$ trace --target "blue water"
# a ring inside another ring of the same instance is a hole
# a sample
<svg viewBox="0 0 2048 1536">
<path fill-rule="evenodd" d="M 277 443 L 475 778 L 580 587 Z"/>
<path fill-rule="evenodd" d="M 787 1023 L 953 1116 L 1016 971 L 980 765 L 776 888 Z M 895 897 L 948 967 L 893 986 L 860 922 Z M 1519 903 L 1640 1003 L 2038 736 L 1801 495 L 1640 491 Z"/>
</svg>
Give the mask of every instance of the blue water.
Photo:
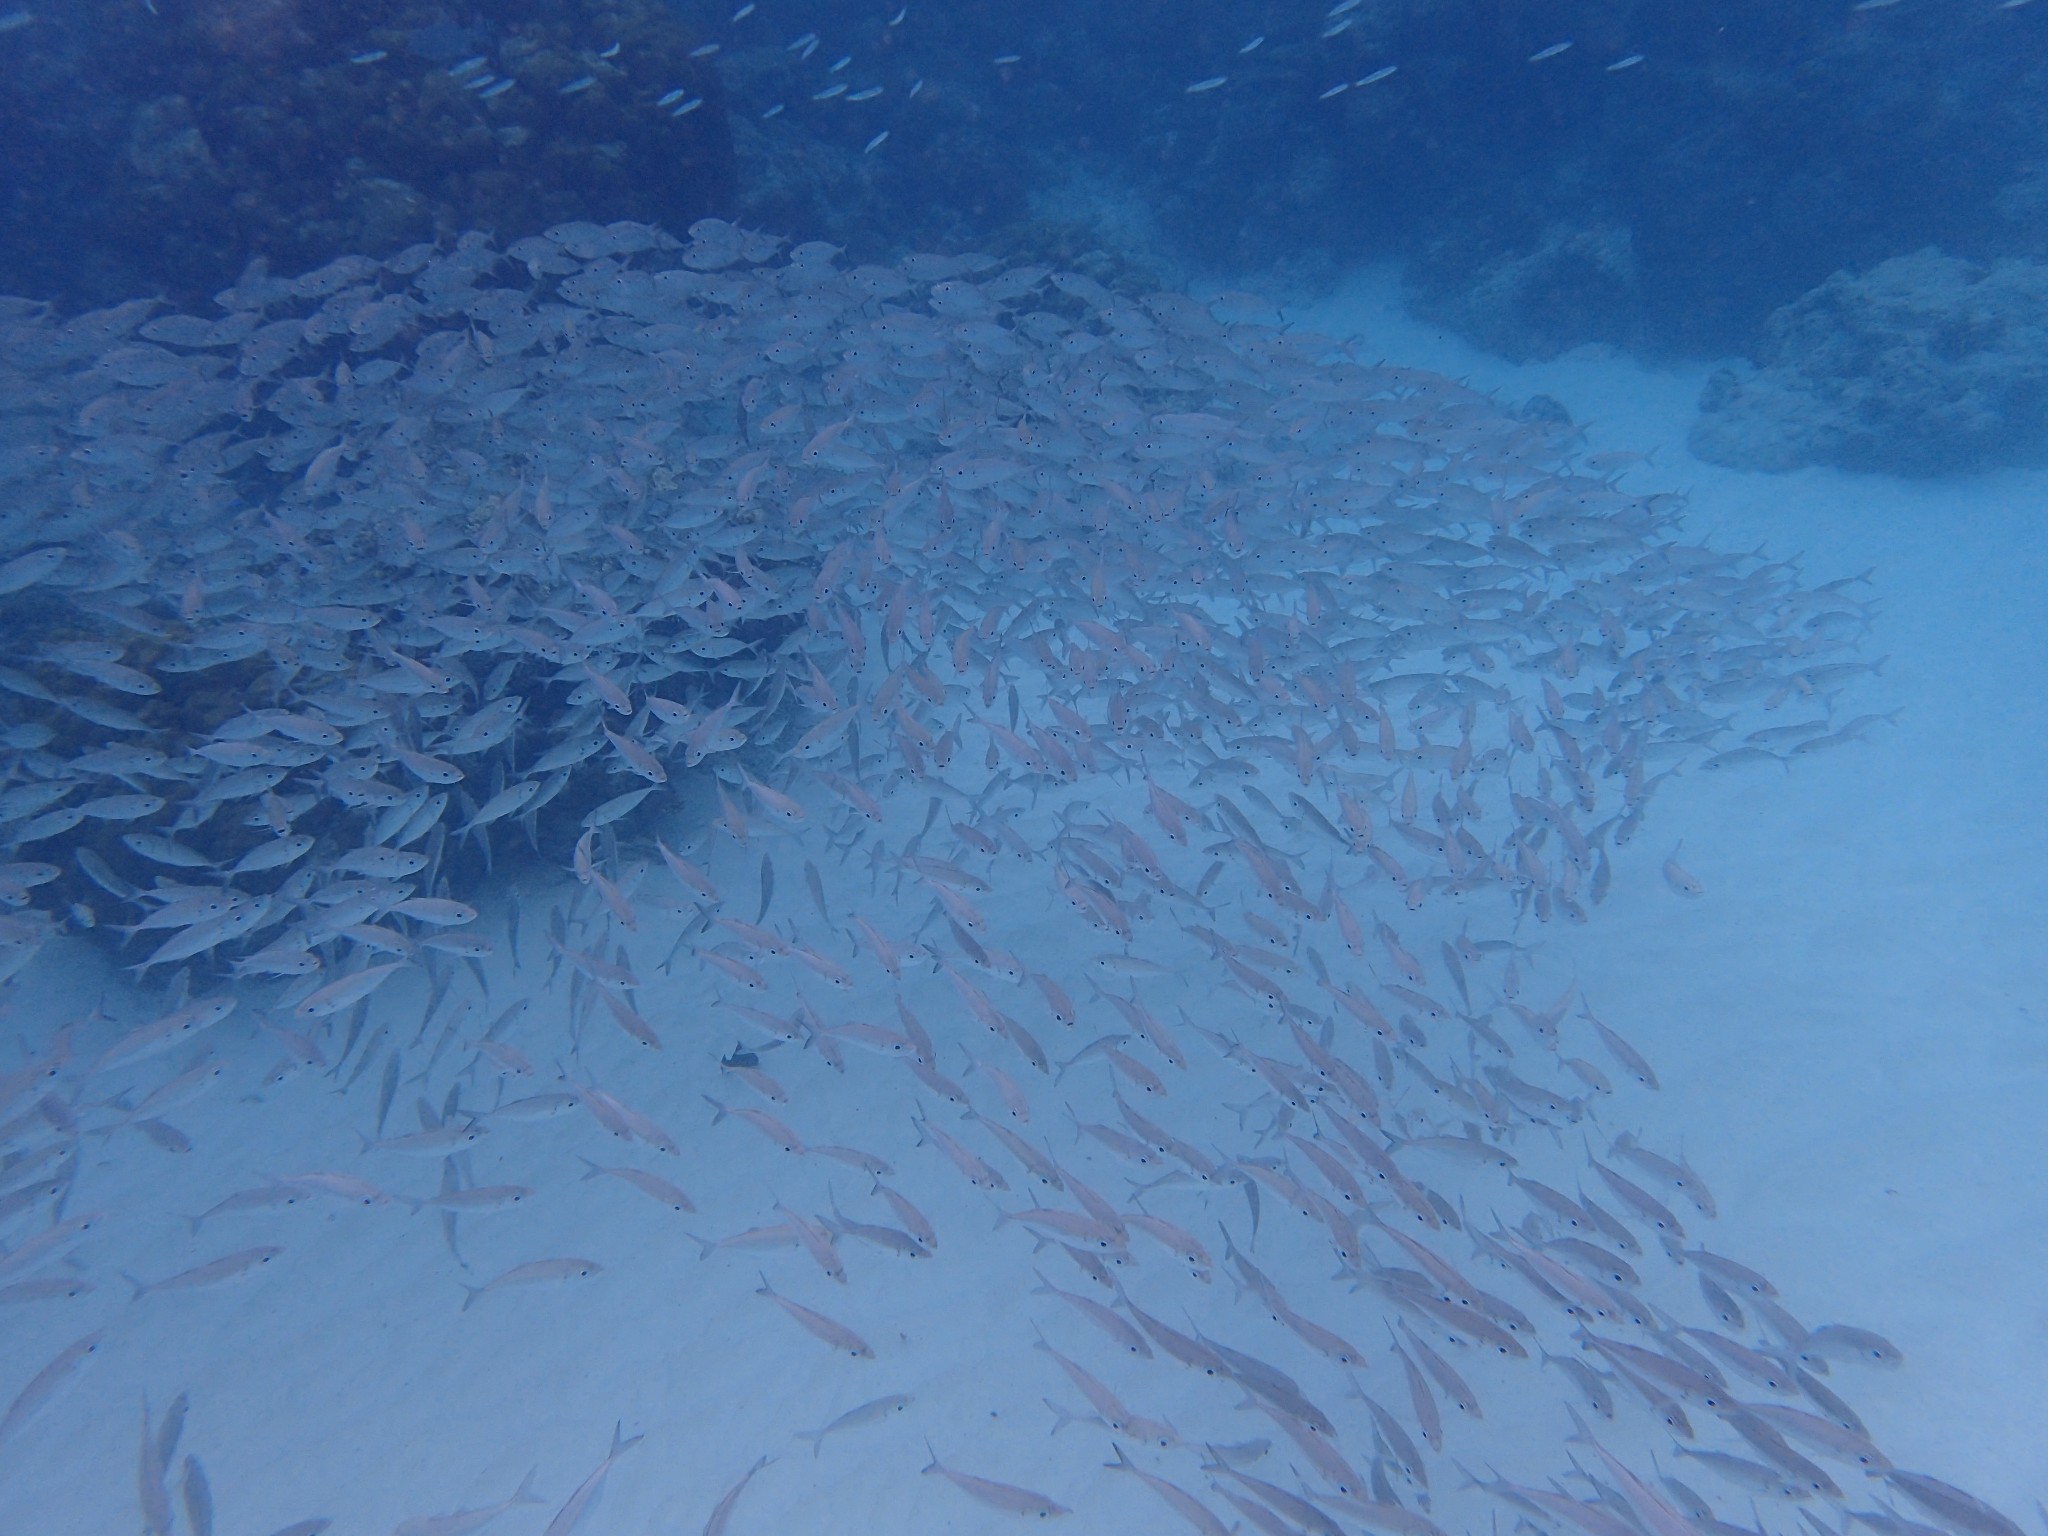
<svg viewBox="0 0 2048 1536">
<path fill-rule="evenodd" d="M 0 1533 L 1002 1531 L 1044 1519 L 1081 1531 L 2030 1531 L 2042 1518 L 2048 1196 L 2039 1177 L 2042 650 L 2048 295 L 2042 8 L 1984 0 L 1877 4 L 979 8 L 100 1 L 0 14 L 0 667 Z"/>
</svg>

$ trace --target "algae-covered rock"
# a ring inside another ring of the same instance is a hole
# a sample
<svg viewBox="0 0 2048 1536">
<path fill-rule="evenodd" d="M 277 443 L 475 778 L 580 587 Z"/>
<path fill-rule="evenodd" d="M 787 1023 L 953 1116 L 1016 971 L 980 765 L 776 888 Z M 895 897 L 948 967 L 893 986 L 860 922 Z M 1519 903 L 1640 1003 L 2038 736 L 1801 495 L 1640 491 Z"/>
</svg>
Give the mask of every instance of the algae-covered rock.
<svg viewBox="0 0 2048 1536">
<path fill-rule="evenodd" d="M 1782 470 L 1815 463 L 1859 470 L 1925 475 L 2037 461 L 2048 451 L 2048 263 L 2016 257 L 1979 265 L 1929 250 L 1883 262 L 1865 274 L 1840 273 L 1774 314 L 1766 325 L 1757 363 L 1718 371 L 1705 386 L 1690 446 L 1701 458 L 1742 468 Z"/>
<path fill-rule="evenodd" d="M 1552 222 L 1527 244 L 1511 249 L 1484 250 L 1484 242 L 1438 241 L 1407 275 L 1413 307 L 1501 355 L 1518 362 L 1548 359 L 1587 341 L 1629 342 L 1636 301 L 1637 277 L 1629 232 L 1613 225 L 1576 226 Z"/>
</svg>

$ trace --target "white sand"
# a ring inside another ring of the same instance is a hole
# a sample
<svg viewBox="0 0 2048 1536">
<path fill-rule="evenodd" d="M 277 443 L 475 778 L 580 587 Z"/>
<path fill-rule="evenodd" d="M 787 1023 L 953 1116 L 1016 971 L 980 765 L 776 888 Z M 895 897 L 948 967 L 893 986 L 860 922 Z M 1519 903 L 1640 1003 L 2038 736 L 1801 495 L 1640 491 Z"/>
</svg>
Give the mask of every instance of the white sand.
<svg viewBox="0 0 2048 1536">
<path fill-rule="evenodd" d="M 1594 449 L 1655 451 L 1630 485 L 1687 491 L 1690 531 L 1719 545 L 1799 555 L 1814 581 L 1872 568 L 1881 613 L 1867 649 L 1891 659 L 1854 708 L 1901 713 L 1864 743 L 1800 761 L 1789 776 L 1765 763 L 1666 784 L 1617 877 L 1618 896 L 1568 942 L 1591 997 L 1634 1020 L 1654 1049 L 1665 1089 L 1658 1116 L 1717 1190 L 1722 1213 L 1714 1243 L 1771 1274 L 1798 1315 L 1876 1328 L 1906 1350 L 1907 1367 L 1852 1398 L 1897 1463 L 1947 1477 L 2018 1516 L 2048 1495 L 2048 1193 L 2041 1106 L 2048 1101 L 2048 559 L 2048 473 L 2032 471 L 1914 482 L 1816 469 L 1785 475 L 1748 474 L 1698 462 L 1684 445 L 1707 368 L 1650 369 L 1607 348 L 1585 348 L 1549 364 L 1519 367 L 1482 353 L 1402 311 L 1391 273 L 1365 275 L 1304 321 L 1332 335 L 1370 335 L 1389 358 L 1423 363 L 1515 401 L 1543 392 L 1566 406 Z M 1690 904 L 1662 886 L 1656 869 L 1682 839 L 1684 863 L 1708 888 Z"/>
<path fill-rule="evenodd" d="M 183 1451 L 197 1453 L 212 1483 L 222 1536 L 331 1513 L 338 1533 L 390 1531 L 400 1521 L 508 1496 L 531 1467 L 545 1500 L 490 1528 L 535 1534 L 602 1457 L 616 1421 L 648 1440 L 628 1453 L 581 1531 L 654 1535 L 700 1530 L 717 1498 L 763 1453 L 775 1457 L 740 1503 L 733 1533 L 1013 1530 L 937 1478 L 918 1476 L 927 1435 L 949 1466 L 1030 1485 L 1077 1507 L 1068 1529 L 1176 1529 L 1149 1491 L 1100 1468 L 1107 1437 L 1083 1428 L 1048 1439 L 1047 1397 L 1080 1408 L 1059 1370 L 1031 1348 L 1031 1322 L 1189 1440 L 1279 1436 L 1167 1363 L 1118 1360 L 1085 1325 L 1022 1284 L 1030 1245 L 990 1228 L 997 1205 L 913 1147 L 911 1103 L 937 1107 L 897 1066 L 850 1047 L 847 1076 L 792 1048 L 763 1058 L 796 1101 L 781 1113 L 813 1140 L 880 1152 L 898 1166 L 894 1183 L 934 1216 L 941 1253 L 912 1262 L 844 1244 L 853 1284 L 834 1285 L 799 1252 L 700 1257 L 684 1231 L 719 1236 L 773 1220 L 772 1203 L 890 1219 L 865 1179 L 835 1162 L 787 1158 L 699 1094 L 758 1105 L 712 1065 L 740 1031 L 711 1020 L 704 979 L 658 983 L 678 922 L 652 898 L 674 888 L 657 868 L 633 950 L 643 1007 L 670 1042 L 659 1060 L 592 1018 L 577 1076 L 596 1080 L 676 1134 L 681 1156 L 612 1143 L 581 1113 L 498 1128 L 471 1154 L 477 1180 L 539 1187 L 522 1209 L 463 1219 L 460 1276 L 431 1213 L 332 1202 L 220 1217 L 196 1240 L 180 1219 L 266 1176 L 345 1168 L 424 1196 L 435 1160 L 362 1154 L 374 1071 L 344 1099 L 325 1075 L 305 1073 L 245 1103 L 276 1051 L 233 1020 L 217 1043 L 238 1065 L 201 1105 L 171 1115 L 196 1149 L 182 1157 L 126 1133 L 89 1143 L 81 1204 L 111 1214 L 82 1253 L 93 1294 L 0 1318 L 1 1397 L 73 1338 L 107 1327 L 107 1344 L 0 1453 L 0 1531 L 119 1532 L 136 1528 L 133 1468 L 145 1392 L 158 1408 L 181 1389 L 192 1394 Z M 1544 932 L 1543 986 L 1576 977 L 1653 1054 L 1666 1087 L 1606 1119 L 1681 1145 L 1719 1194 L 1718 1250 L 1759 1265 L 1807 1321 L 1841 1320 L 1887 1332 L 1907 1351 L 1891 1376 L 1837 1374 L 1899 1462 L 1965 1485 L 2018 1514 L 2045 1494 L 2040 1426 L 2048 1423 L 2048 1247 L 2038 1108 L 2048 823 L 2040 814 L 2047 476 L 1907 485 L 1820 473 L 1749 477 L 1693 463 L 1682 446 L 1699 372 L 1650 372 L 1597 351 L 1512 369 L 1403 317 L 1373 275 L 1311 321 L 1372 334 L 1387 356 L 1522 395 L 1541 390 L 1589 422 L 1594 447 L 1657 450 L 1635 483 L 1689 490 L 1694 530 L 1723 544 L 1803 551 L 1819 580 L 1874 566 L 1882 611 L 1873 648 L 1890 653 L 1862 708 L 1903 712 L 1866 743 L 1800 763 L 1666 784 L 1585 930 Z M 788 835 L 706 854 L 734 916 L 750 918 L 763 846 L 776 853 L 776 916 L 812 928 L 811 899 L 800 878 L 815 857 L 836 911 L 885 911 L 853 868 Z M 55 945 L 16 989 L 14 1017 L 32 1036 L 116 985 L 91 950 Z M 1269 1325 L 1244 1324 L 1221 1277 L 1205 1292 L 1152 1250 L 1132 1284 L 1139 1299 L 1181 1326 L 1183 1303 L 1238 1343 L 1280 1352 Z M 1042 867 L 1018 877 L 1000 939 L 1033 963 L 1079 970 Z M 1099 1149 L 1076 1149 L 1050 1109 L 1066 1096 L 1105 1118 L 1110 1099 L 1099 1067 L 1035 1092 L 1037 1128 L 1097 1187 L 1122 1193 L 1120 1169 Z M 260 1274 L 211 1290 L 128 1303 L 119 1269 L 152 1279 L 260 1242 L 287 1248 Z M 813 1340 L 752 1291 L 763 1269 L 781 1293 L 842 1319 L 875 1345 L 874 1361 L 846 1361 Z M 498 968 L 464 1038 L 546 968 L 545 908 L 560 891 L 527 898 L 521 975 Z M 464 1313 L 458 1279 L 477 1285 L 515 1263 L 587 1256 L 602 1276 L 489 1295 Z M 700 1210 L 678 1218 L 615 1180 L 580 1182 L 574 1154 L 653 1169 L 682 1183 Z M 988 1045 L 941 977 L 916 983 L 917 1009 L 934 1029 L 1026 1076 L 1014 1053 Z M 1248 1081 L 1193 1038 L 1177 1102 L 1243 1103 Z M 791 1438 L 865 1399 L 906 1391 L 913 1408 L 830 1441 L 817 1460 Z M 1491 1435 L 1511 1435 L 1533 1372 L 1473 1366 Z M 836 1020 L 893 1023 L 893 993 L 868 981 L 852 996 L 810 979 L 800 989 Z M 1115 1019 L 1056 1029 L 1033 989 L 1003 1003 L 1063 1057 Z M 508 1034 L 558 1051 L 568 995 L 561 984 Z M 407 977 L 376 999 L 374 1014 L 411 1040 L 425 995 Z M 1259 1256 L 1334 1309 L 1342 1292 L 1315 1292 L 1329 1259 L 1306 1249 Z M 1379 1327 L 1370 1308 L 1321 1317 L 1382 1357 L 1372 1390 L 1390 1396 Z M 1657 867 L 1680 839 L 1707 894 L 1682 900 Z M 1342 1402 L 1342 1376 L 1319 1361 L 1285 1358 L 1321 1401 Z M 1168 1189 L 1151 1204 L 1192 1224 L 1200 1207 Z M 389 1130 L 409 1131 L 418 1087 L 400 1089 Z M 1045 1272 L 1068 1289 L 1087 1283 L 1056 1252 Z M 1524 1472 L 1558 1468 L 1553 1432 Z M 1201 1488 L 1190 1459 L 1150 1462 Z M 148 1008 L 107 991 L 124 1022 Z M 1212 1207 L 1243 1229 L 1233 1192 Z M 1016 1209 L 1028 1182 L 1006 1158 Z M 161 1062 L 132 1075 L 144 1087 L 166 1076 Z"/>
</svg>

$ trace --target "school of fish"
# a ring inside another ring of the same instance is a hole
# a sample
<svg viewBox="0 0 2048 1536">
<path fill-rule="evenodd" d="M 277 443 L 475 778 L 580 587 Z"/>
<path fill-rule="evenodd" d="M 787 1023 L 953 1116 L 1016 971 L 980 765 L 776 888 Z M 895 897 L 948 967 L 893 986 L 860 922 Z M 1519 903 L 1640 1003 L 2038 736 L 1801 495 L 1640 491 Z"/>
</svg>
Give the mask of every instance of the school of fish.
<svg viewBox="0 0 2048 1536">
<path fill-rule="evenodd" d="M 1251 295 L 1124 294 L 1076 273 L 960 254 L 868 266 L 708 220 L 679 240 L 644 225 L 568 225 L 500 247 L 482 234 L 283 279 L 254 264 L 205 317 L 142 301 L 71 319 L 0 305 L 0 605 L 20 643 L 0 670 L 5 974 L 96 944 L 133 982 L 83 1018 L 10 1017 L 0 1080 L 0 1466 L 112 1351 L 145 1352 L 184 1292 L 318 1286 L 306 1253 L 340 1212 L 447 1274 L 433 1314 L 447 1336 L 652 1274 L 785 1348 L 822 1351 L 836 1396 L 779 1405 L 787 1431 L 686 1492 L 692 1530 L 748 1532 L 750 1504 L 858 1442 L 935 1521 L 1053 1519 L 1140 1486 L 1159 1531 L 1693 1533 L 2019 1531 L 1964 1489 L 1889 1461 L 1851 1405 L 1860 1372 L 1898 1362 L 1880 1333 L 1808 1316 L 1708 1234 L 1715 1198 L 1655 1122 L 1656 1068 L 1583 978 L 1545 961 L 1545 933 L 1617 900 L 1701 894 L 1675 849 L 1648 892 L 1620 859 L 1673 774 L 1781 764 L 1861 738 L 1862 588 L 1688 539 L 1677 498 L 1624 488 L 1625 461 L 1582 454 L 1571 427 L 1297 329 Z M 1052 1417 L 993 1438 L 939 1402 L 899 1276 L 952 1268 L 964 1306 L 1030 1322 L 984 1344 Z M 602 1457 L 479 1507 L 405 1517 L 392 1536 L 448 1536 L 551 1511 L 547 1536 L 589 1529 L 607 1483 L 675 1476 L 690 1423 L 639 1422 Z M 236 1492 L 180 1450 L 193 1400 L 164 1382 L 139 1439 L 140 1529 L 208 1536 Z M 324 1166 L 241 1166 L 192 1126 L 284 1125 L 343 1148 Z M 519 1236 L 552 1191 L 593 1211 L 579 1252 Z M 137 1178 L 170 1188 L 182 1220 L 138 1262 Z M 371 1528 L 342 1508 L 286 1531 Z"/>
</svg>

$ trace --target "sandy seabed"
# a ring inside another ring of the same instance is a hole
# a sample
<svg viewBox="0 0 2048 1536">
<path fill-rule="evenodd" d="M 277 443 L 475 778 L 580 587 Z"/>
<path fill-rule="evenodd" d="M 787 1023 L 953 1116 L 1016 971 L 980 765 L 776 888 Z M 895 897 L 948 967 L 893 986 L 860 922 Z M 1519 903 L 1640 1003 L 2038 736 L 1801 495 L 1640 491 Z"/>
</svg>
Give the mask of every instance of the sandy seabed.
<svg viewBox="0 0 2048 1536">
<path fill-rule="evenodd" d="M 91 1257 L 91 1296 L 0 1318 L 0 1398 L 76 1336 L 104 1327 L 103 1349 L 0 1450 L 0 1533 L 131 1532 L 141 1412 L 190 1394 L 182 1451 L 202 1460 L 223 1536 L 334 1514 L 337 1532 L 384 1533 L 410 1517 L 498 1503 L 534 1469 L 541 1502 L 514 1507 L 489 1529 L 535 1533 L 604 1458 L 616 1422 L 648 1439 L 621 1455 L 581 1531 L 694 1533 L 758 1456 L 773 1458 L 734 1510 L 732 1532 L 975 1531 L 1016 1526 L 920 1471 L 927 1437 L 947 1464 L 1055 1492 L 1080 1509 L 1072 1529 L 1171 1529 L 1150 1492 L 1101 1466 L 1104 1435 L 1052 1428 L 1044 1397 L 1079 1403 L 1032 1341 L 1033 1321 L 1093 1362 L 1107 1351 L 1021 1294 L 1018 1233 L 989 1234 L 996 1204 L 914 1157 L 905 1096 L 877 1110 L 854 1092 L 801 1093 L 829 1069 L 792 1051 L 769 1060 L 802 1102 L 805 1134 L 882 1152 L 942 1232 L 939 1259 L 902 1262 L 856 1247 L 860 1283 L 841 1291 L 788 1252 L 700 1254 L 695 1242 L 769 1220 L 776 1199 L 841 1200 L 876 1220 L 864 1175 L 811 1158 L 798 1167 L 731 1119 L 716 1126 L 694 1089 L 753 1103 L 709 1067 L 670 1117 L 680 1156 L 644 1162 L 686 1186 L 699 1210 L 675 1217 L 614 1179 L 580 1180 L 576 1155 L 624 1162 L 575 1115 L 491 1137 L 473 1152 L 476 1182 L 532 1181 L 530 1208 L 460 1222 L 461 1274 L 428 1212 L 328 1204 L 217 1217 L 196 1245 L 186 1219 L 236 1188 L 317 1168 L 364 1168 L 394 1189 L 431 1194 L 434 1160 L 357 1161 L 371 1082 L 344 1098 L 317 1072 L 278 1085 L 252 1114 L 247 1080 L 177 1117 L 195 1147 L 172 1162 L 131 1131 L 89 1143 L 90 1204 L 123 1217 Z M 1712 1244 L 1768 1273 L 1794 1313 L 1878 1329 L 1904 1349 L 1903 1367 L 1854 1375 L 1854 1402 L 1895 1461 L 1962 1485 L 2018 1516 L 2048 1494 L 2048 1184 L 2039 1114 L 2048 1086 L 2048 817 L 2042 814 L 2048 717 L 2048 472 L 1909 483 L 1821 471 L 1761 477 L 1698 464 L 1683 447 L 1704 368 L 1657 372 L 1598 348 L 1527 368 L 1484 357 L 1404 315 L 1388 275 L 1368 272 L 1303 322 L 1516 400 L 1544 392 L 1584 423 L 1590 449 L 1649 452 L 1628 483 L 1688 494 L 1687 530 L 1720 546 L 1797 553 L 1815 581 L 1874 569 L 1872 653 L 1890 657 L 1859 703 L 1898 720 L 1787 773 L 1767 764 L 1687 774 L 1662 789 L 1642 838 L 1617 856 L 1614 894 L 1585 927 L 1546 930 L 1535 969 L 1548 993 L 1573 980 L 1656 1060 L 1664 1088 L 1626 1110 L 1702 1173 L 1720 1198 Z M 120 979 L 94 949 L 54 943 L 13 987 L 17 1024 L 121 1009 Z M 1262 1428 L 1167 1376 L 1123 1380 L 1138 1411 L 1165 1412 L 1190 1439 L 1242 1440 Z M 221 1251 L 274 1241 L 286 1250 L 246 1282 L 129 1302 L 116 1271 L 161 1278 Z M 702 984 L 653 980 L 680 919 L 659 913 L 633 944 L 648 1014 L 710 1030 Z M 758 1270 L 795 1298 L 856 1321 L 878 1356 L 851 1369 L 753 1295 Z M 467 1032 L 545 974 L 548 891 L 515 893 L 527 909 L 516 977 L 501 962 Z M 562 1254 L 597 1260 L 602 1276 L 463 1301 L 463 1291 L 520 1262 Z M 792 1434 L 890 1392 L 914 1398 L 900 1421 L 848 1429 L 812 1451 Z M 1027 964 L 1057 961 L 1061 932 L 1020 906 L 1003 930 Z M 629 1041 L 593 1034 L 604 1080 L 630 1099 L 643 1071 Z M 749 910 L 761 845 L 704 856 Z M 821 862 L 831 905 L 857 911 L 870 889 L 866 870 Z M 416 1027 L 424 990 L 410 978 L 375 1001 L 396 1030 Z M 808 920 L 797 847 L 782 863 L 778 912 Z M 836 1013 L 888 1022 L 894 997 L 865 983 Z M 1188 1092 L 1243 1097 L 1241 1078 L 1198 1063 Z M 1475 1371 L 1494 1427 L 1514 1421 L 1512 1390 Z M 1657 871 L 1676 848 L 1705 890 L 1686 900 Z M 408 1085 L 388 1129 L 411 1130 Z"/>
<path fill-rule="evenodd" d="M 2028 469 L 1915 482 L 1815 468 L 1776 476 L 1702 464 L 1684 446 L 1707 365 L 1657 371 L 1606 348 L 1584 348 L 1546 365 L 1516 366 L 1482 353 L 1404 313 L 1391 274 L 1370 273 L 1304 320 L 1334 335 L 1371 335 L 1387 352 L 1514 398 L 1547 393 L 1585 425 L 1589 448 L 1651 454 L 1628 483 L 1686 492 L 1688 532 L 1723 546 L 1796 554 L 1816 581 L 1872 570 L 1879 612 L 1866 649 L 1890 658 L 1860 707 L 1899 713 L 1861 744 L 1804 761 L 1788 776 L 1764 764 L 1686 777 L 1660 795 L 1655 824 L 1627 854 L 1638 865 L 1629 892 L 1568 938 L 1581 975 L 1654 1038 L 1665 1090 L 1657 1114 L 1721 1198 L 1716 1240 L 1772 1275 L 1795 1311 L 1866 1320 L 1905 1350 L 1905 1368 L 1866 1386 L 1870 1427 L 1900 1464 L 1935 1471 L 2018 1516 L 2048 1497 L 2048 1179 L 2039 1106 L 2048 1087 L 2048 619 L 2048 472 Z M 1688 903 L 1657 884 L 1651 868 L 1678 844 L 1706 894 Z"/>
</svg>

